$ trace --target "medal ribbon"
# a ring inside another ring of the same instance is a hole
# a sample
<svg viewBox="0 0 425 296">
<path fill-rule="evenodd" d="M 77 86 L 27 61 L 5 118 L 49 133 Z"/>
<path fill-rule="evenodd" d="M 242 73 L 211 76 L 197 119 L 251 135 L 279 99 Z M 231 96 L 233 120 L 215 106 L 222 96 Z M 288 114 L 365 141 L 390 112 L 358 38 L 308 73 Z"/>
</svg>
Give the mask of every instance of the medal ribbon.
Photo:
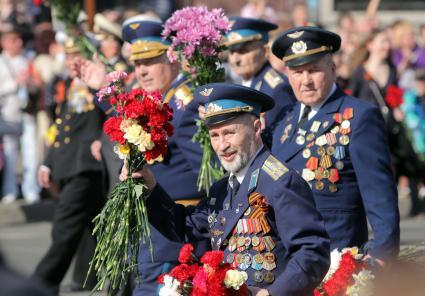
<svg viewBox="0 0 425 296">
<path fill-rule="evenodd" d="M 334 156 L 337 160 L 340 160 L 344 158 L 345 156 L 345 150 L 343 146 L 336 146 L 336 150 Z"/>
<path fill-rule="evenodd" d="M 320 162 L 320 166 L 326 169 L 331 167 L 332 165 L 332 161 L 330 156 L 328 155 L 323 155 L 321 158 Z"/>
<path fill-rule="evenodd" d="M 306 166 L 309 169 L 313 171 L 317 169 L 318 165 L 318 158 L 316 157 L 309 157 L 311 158 L 307 161 Z"/>
<path fill-rule="evenodd" d="M 329 170 L 329 176 L 328 180 L 333 183 L 335 183 L 339 181 L 339 174 L 338 170 L 333 168 Z"/>
</svg>

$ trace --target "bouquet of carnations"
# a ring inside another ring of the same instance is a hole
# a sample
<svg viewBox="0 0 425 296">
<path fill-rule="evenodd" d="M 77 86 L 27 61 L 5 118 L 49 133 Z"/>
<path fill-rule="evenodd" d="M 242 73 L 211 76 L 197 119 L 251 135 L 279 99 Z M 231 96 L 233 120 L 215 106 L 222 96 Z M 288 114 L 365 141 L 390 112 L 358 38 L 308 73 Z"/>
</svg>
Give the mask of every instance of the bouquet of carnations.
<svg viewBox="0 0 425 296">
<path fill-rule="evenodd" d="M 166 22 L 161 36 L 170 39 L 172 43 L 167 53 L 168 57 L 171 62 L 178 61 L 182 63 L 184 71 L 193 88 L 195 88 L 209 83 L 225 81 L 225 69 L 221 66 L 219 55 L 225 47 L 221 45 L 222 36 L 230 30 L 230 23 L 222 9 L 214 9 L 210 11 L 205 7 L 187 7 L 176 11 Z M 214 162 L 212 146 L 210 142 L 207 128 L 201 121 L 197 121 L 198 131 L 193 137 L 193 141 L 199 142 L 203 150 L 203 157 L 198 179 L 198 190 L 204 189 L 208 191 L 213 182 L 222 176 L 222 171 L 218 163 Z M 178 106 L 182 104 L 177 103 Z"/>
<path fill-rule="evenodd" d="M 144 202 L 145 186 L 142 178 L 132 178 L 132 173 L 140 170 L 144 164 L 162 160 L 167 152 L 168 137 L 172 135 L 174 129 L 170 123 L 172 119 L 172 110 L 167 104 L 162 102 L 162 98 L 159 92 L 148 93 L 142 89 L 134 89 L 128 92 L 124 91 L 124 80 L 128 75 L 123 72 L 111 72 L 107 77 L 110 85 L 100 90 L 97 94 L 99 100 L 109 100 L 115 111 L 115 116 L 110 117 L 104 124 L 104 131 L 116 145 L 114 150 L 124 162 L 128 172 L 128 178 L 124 181 L 117 183 L 101 213 L 94 219 L 95 227 L 93 232 L 97 240 L 97 244 L 94 257 L 90 266 L 95 268 L 99 281 L 96 289 L 102 288 L 106 280 L 109 280 L 113 288 L 121 287 L 125 281 L 127 273 L 133 272 L 138 273 L 137 260 L 139 242 L 149 243 L 152 256 L 153 250 L 151 241 L 148 217 Z"/>
<path fill-rule="evenodd" d="M 173 268 L 169 273 L 163 274 L 158 278 L 158 282 L 163 285 L 159 292 L 159 296 L 181 296 L 185 295 L 192 296 L 226 296 L 230 295 L 239 296 L 244 296 L 249 295 L 248 287 L 245 283 L 248 277 L 246 272 L 233 269 L 228 263 L 223 263 L 224 255 L 224 251 L 212 251 L 206 252 L 199 261 L 193 253 L 193 246 L 190 244 L 185 244 L 182 248 L 178 259 L 181 264 Z"/>
<path fill-rule="evenodd" d="M 373 280 L 375 277 L 369 269 L 368 271 L 366 262 L 362 260 L 364 255 L 358 253 L 358 248 L 346 248 L 341 251 L 335 250 L 331 253 L 331 265 L 329 271 L 320 285 L 320 286 L 315 289 L 314 294 L 316 296 L 369 296 L 373 295 Z"/>
</svg>

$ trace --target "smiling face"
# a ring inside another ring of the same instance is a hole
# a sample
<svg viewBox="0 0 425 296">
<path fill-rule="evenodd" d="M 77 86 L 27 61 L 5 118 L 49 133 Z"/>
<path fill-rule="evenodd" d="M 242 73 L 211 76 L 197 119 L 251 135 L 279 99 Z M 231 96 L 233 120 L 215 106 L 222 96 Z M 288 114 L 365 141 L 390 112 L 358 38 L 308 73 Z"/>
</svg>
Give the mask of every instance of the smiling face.
<svg viewBox="0 0 425 296">
<path fill-rule="evenodd" d="M 212 146 L 218 157 L 223 167 L 229 172 L 236 173 L 247 165 L 250 160 L 261 145 L 261 124 L 258 118 L 250 114 L 243 114 L 229 121 L 209 127 L 209 133 Z"/>
<path fill-rule="evenodd" d="M 304 65 L 293 67 L 288 67 L 288 76 L 289 82 L 296 96 L 297 100 L 307 105 L 312 106 L 319 104 L 326 98 L 329 93 L 336 78 L 335 66 L 330 55 L 327 55 L 316 61 Z"/>
<path fill-rule="evenodd" d="M 387 31 L 383 31 L 376 34 L 371 41 L 367 43 L 367 48 L 371 56 L 375 56 L 380 59 L 383 60 L 387 59 L 390 53 L 391 47 L 391 45 L 389 37 Z"/>
<path fill-rule="evenodd" d="M 155 91 L 159 91 L 162 93 L 164 93 L 178 74 L 178 64 L 170 64 L 165 54 L 160 55 L 160 56 L 148 59 L 140 59 L 135 61 L 135 70 L 136 78 L 141 88 L 142 88 L 149 92 Z"/>
<path fill-rule="evenodd" d="M 229 55 L 228 60 L 231 67 L 234 72 L 244 80 L 248 80 L 252 79 L 257 72 L 261 69 L 266 61 L 267 55 L 267 51 L 264 43 L 260 41 L 253 41 L 248 43 L 244 46 L 238 46 L 237 49 L 229 49 Z"/>
</svg>

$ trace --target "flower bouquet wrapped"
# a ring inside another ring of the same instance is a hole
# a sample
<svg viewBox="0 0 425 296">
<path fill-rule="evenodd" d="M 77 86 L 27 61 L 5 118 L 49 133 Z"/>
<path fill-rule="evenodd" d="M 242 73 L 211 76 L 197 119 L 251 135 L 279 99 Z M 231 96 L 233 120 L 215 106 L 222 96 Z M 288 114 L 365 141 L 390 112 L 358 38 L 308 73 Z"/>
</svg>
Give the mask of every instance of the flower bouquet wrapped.
<svg viewBox="0 0 425 296">
<path fill-rule="evenodd" d="M 193 246 L 190 244 L 185 244 L 182 248 L 178 259 L 181 264 L 173 268 L 169 273 L 163 274 L 158 278 L 158 282 L 163 285 L 159 292 L 159 296 L 177 296 L 181 295 L 198 296 L 221 296 L 234 295 L 245 296 L 249 294 L 248 289 L 246 284 L 247 276 L 246 272 L 235 270 L 227 263 L 223 263 L 224 255 L 224 251 L 210 251 L 205 253 L 199 261 L 193 253 Z"/>
<path fill-rule="evenodd" d="M 331 253 L 331 265 L 329 270 L 319 287 L 315 289 L 314 294 L 316 296 L 369 296 L 373 295 L 373 280 L 375 277 L 372 273 L 372 271 L 367 269 L 367 263 L 361 259 L 363 259 L 363 255 L 358 253 L 358 248 L 346 248 L 341 251 L 335 250 Z"/>
<path fill-rule="evenodd" d="M 121 287 L 125 279 L 126 274 L 133 271 L 138 272 L 137 265 L 138 248 L 141 241 L 150 244 L 151 256 L 154 252 L 150 239 L 150 232 L 148 218 L 143 197 L 145 190 L 143 179 L 131 177 L 132 173 L 141 169 L 144 164 L 162 160 L 167 151 L 168 137 L 173 133 L 173 128 L 170 122 L 172 118 L 172 109 L 162 101 L 160 92 L 149 93 L 141 89 L 134 89 L 129 92 L 124 91 L 124 80 L 128 74 L 122 72 L 111 72 L 107 77 L 110 85 L 100 90 L 97 94 L 99 100 L 108 100 L 115 110 L 116 115 L 108 119 L 104 124 L 104 130 L 111 140 L 117 143 L 114 148 L 119 157 L 123 159 L 128 171 L 128 177 L 125 181 L 117 183 L 101 213 L 94 219 L 95 227 L 93 232 L 97 239 L 97 244 L 94 257 L 90 266 L 95 268 L 99 281 L 95 289 L 102 288 L 106 280 L 109 280 L 113 288 Z"/>
<path fill-rule="evenodd" d="M 225 71 L 220 62 L 219 55 L 224 48 L 221 44 L 222 36 L 230 30 L 230 23 L 222 9 L 214 9 L 210 11 L 205 7 L 187 7 L 176 11 L 166 22 L 162 34 L 164 38 L 170 39 L 172 43 L 167 53 L 168 57 L 171 62 L 178 61 L 182 63 L 186 75 L 194 88 L 213 82 L 221 82 L 225 80 Z M 208 131 L 202 121 L 197 121 L 198 131 L 193 137 L 193 141 L 199 142 L 203 150 L 203 157 L 198 179 L 198 190 L 204 189 L 208 191 L 213 182 L 222 176 L 222 171 L 218 163 L 214 161 L 212 147 L 209 140 Z"/>
</svg>

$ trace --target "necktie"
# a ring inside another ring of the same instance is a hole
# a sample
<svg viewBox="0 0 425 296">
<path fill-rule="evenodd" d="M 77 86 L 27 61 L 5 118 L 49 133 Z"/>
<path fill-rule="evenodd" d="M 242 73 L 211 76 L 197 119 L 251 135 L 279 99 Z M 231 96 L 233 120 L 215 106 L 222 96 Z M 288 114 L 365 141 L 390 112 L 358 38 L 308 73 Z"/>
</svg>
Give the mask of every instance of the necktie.
<svg viewBox="0 0 425 296">
<path fill-rule="evenodd" d="M 230 179 L 231 185 L 231 199 L 230 201 L 231 207 L 233 203 L 233 199 L 236 195 L 239 189 L 240 185 L 240 184 L 237 179 L 235 175 L 232 175 Z"/>
<path fill-rule="evenodd" d="M 299 127 L 303 125 L 308 119 L 308 114 L 310 113 L 311 109 L 311 107 L 307 105 L 305 105 L 300 121 L 298 123 L 297 127 Z"/>
</svg>

